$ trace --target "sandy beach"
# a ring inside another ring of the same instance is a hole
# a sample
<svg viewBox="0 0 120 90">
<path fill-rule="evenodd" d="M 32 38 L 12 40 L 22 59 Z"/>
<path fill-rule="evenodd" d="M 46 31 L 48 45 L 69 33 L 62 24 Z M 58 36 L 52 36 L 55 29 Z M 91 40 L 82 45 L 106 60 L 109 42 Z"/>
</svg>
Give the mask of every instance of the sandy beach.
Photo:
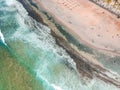
<svg viewBox="0 0 120 90">
<path fill-rule="evenodd" d="M 102 50 L 104 50 L 120 54 L 120 46 L 119 48 L 120 41 L 119 43 L 120 35 L 119 28 L 120 22 L 118 18 L 114 15 L 100 7 L 89 1 L 85 0 L 64 0 L 35 0 L 33 1 L 41 7 L 45 9 L 50 15 L 56 19 L 56 21 L 60 23 L 66 28 L 68 28 L 67 31 L 71 34 L 78 40 L 84 44 L 92 47 L 95 48 Z"/>
<path fill-rule="evenodd" d="M 86 0 L 82 1 L 83 0 L 75 1 L 71 0 L 71 2 L 68 0 L 48 0 L 50 1 L 44 0 L 33 0 L 32 3 L 25 0 L 20 0 L 20 1 L 29 13 L 29 15 L 37 21 L 44 24 L 44 23 L 50 27 L 52 36 L 55 37 L 56 41 L 57 44 L 66 50 L 66 51 L 73 59 L 76 64 L 76 67 L 79 73 L 84 77 L 92 78 L 96 77 L 102 80 L 107 83 L 110 83 L 118 87 L 120 87 L 120 78 L 118 74 L 114 73 L 102 65 L 104 63 L 100 63 L 96 58 L 89 56 L 88 52 L 84 53 L 81 53 L 76 46 L 74 48 L 74 44 L 72 41 L 73 46 L 63 37 L 65 36 L 60 36 L 56 27 L 54 24 L 57 22 L 59 24 L 69 33 L 81 43 L 85 46 L 91 47 L 97 50 L 109 51 L 110 52 L 117 53 L 119 56 L 119 45 L 116 45 L 120 43 L 118 42 L 119 38 L 113 38 L 112 34 L 119 36 L 118 31 L 119 23 L 119 19 L 114 15 L 96 5 Z M 56 22 L 51 22 L 45 12 L 44 15 L 40 14 L 44 12 L 44 11 L 52 17 L 55 21 Z M 31 11 L 32 12 L 36 13 L 30 15 Z M 35 4 L 38 6 L 34 6 L 33 1 Z M 113 65 L 113 63 L 109 64 L 112 65 Z M 78 12 L 81 11 L 83 12 Z"/>
<path fill-rule="evenodd" d="M 117 30 L 119 22 L 119 13 L 113 13 L 108 10 L 109 9 L 99 5 L 99 1 L 105 1 L 107 0 L 0 0 L 0 22 L 1 20 L 0 29 L 0 90 L 120 90 L 120 58 L 119 45 L 117 47 L 114 45 L 119 44 L 118 40 L 118 35 Z M 110 37 L 113 33 L 117 35 L 114 35 L 113 44 Z M 115 28 L 114 32 L 111 30 Z M 92 3 L 91 1 L 96 1 Z M 105 31 L 104 33 L 103 28 Z"/>
</svg>

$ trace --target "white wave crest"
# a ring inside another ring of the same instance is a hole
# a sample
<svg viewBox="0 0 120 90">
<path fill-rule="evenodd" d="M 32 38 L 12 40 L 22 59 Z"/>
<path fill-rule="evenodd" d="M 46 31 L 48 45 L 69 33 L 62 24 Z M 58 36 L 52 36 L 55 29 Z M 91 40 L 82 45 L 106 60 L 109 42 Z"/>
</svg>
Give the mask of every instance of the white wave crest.
<svg viewBox="0 0 120 90">
<path fill-rule="evenodd" d="M 6 0 L 6 4 L 9 6 L 13 5 L 15 2 L 15 0 Z"/>
<path fill-rule="evenodd" d="M 2 42 L 6 45 L 7 45 L 5 42 L 4 36 L 3 35 L 0 29 L 0 38 Z"/>
<path fill-rule="evenodd" d="M 54 87 L 55 90 L 64 90 L 62 88 L 54 84 L 50 84 Z"/>
</svg>

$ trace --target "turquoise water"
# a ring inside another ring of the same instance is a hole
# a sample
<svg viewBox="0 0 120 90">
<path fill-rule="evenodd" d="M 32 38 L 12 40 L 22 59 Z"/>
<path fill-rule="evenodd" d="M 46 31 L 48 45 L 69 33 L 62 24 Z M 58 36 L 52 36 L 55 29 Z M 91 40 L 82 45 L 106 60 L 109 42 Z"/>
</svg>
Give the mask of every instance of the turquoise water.
<svg viewBox="0 0 120 90">
<path fill-rule="evenodd" d="M 5 39 L 6 45 L 0 41 L 0 90 L 103 90 L 103 87 L 105 88 L 104 90 L 117 90 L 117 89 L 101 81 L 97 82 L 99 81 L 97 79 L 90 81 L 87 83 L 80 77 L 76 71 L 75 63 L 73 61 L 70 57 L 66 52 L 66 51 L 57 45 L 54 38 L 52 37 L 50 33 L 51 33 L 49 28 L 39 23 L 38 23 L 30 17 L 29 18 L 28 14 L 21 4 L 17 2 L 14 0 L 0 0 L 0 27 L 1 31 L 3 34 Z"/>
<path fill-rule="evenodd" d="M 17 63 L 24 68 L 27 73 L 32 74 L 36 81 L 36 78 L 39 84 L 43 86 L 45 90 L 51 90 L 57 88 L 57 85 L 56 84 L 60 82 L 62 79 L 61 77 L 61 80 L 57 80 L 64 72 L 68 71 L 68 73 L 72 71 L 64 64 L 66 61 L 67 60 L 72 60 L 63 49 L 58 47 L 55 43 L 55 42 L 54 38 L 50 35 L 50 29 L 38 23 L 28 16 L 26 11 L 19 3 L 12 0 L 8 1 L 0 1 L 0 25 L 1 32 L 2 32 L 5 38 L 5 40 L 7 44 L 7 46 L 1 43 L 2 52 L 0 57 L 4 56 L 5 57 L 10 60 L 12 59 L 8 57 L 7 58 L 7 54 L 13 58 L 13 61 Z M 16 71 L 11 71 L 10 73 L 16 72 L 17 73 Z M 6 53 L 6 52 L 8 53 L 4 55 L 2 54 Z M 1 60 L 4 60 L 4 58 L 1 58 Z M 66 82 L 63 83 L 67 83 L 67 80 Z M 74 72 L 73 75 L 75 74 Z"/>
</svg>

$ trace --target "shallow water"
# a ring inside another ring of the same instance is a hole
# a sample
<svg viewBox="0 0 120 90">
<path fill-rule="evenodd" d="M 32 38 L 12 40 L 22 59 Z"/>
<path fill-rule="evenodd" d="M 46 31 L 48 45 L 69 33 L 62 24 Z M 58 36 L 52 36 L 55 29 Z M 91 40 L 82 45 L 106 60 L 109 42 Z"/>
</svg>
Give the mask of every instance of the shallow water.
<svg viewBox="0 0 120 90">
<path fill-rule="evenodd" d="M 7 45 L 5 45 L 1 40 L 0 43 L 0 90 L 103 90 L 103 88 L 105 88 L 104 90 L 117 90 L 116 88 L 103 82 L 96 79 L 93 80 L 84 84 L 84 80 L 76 73 L 76 69 L 75 64 L 68 54 L 65 51 L 65 50 L 60 47 L 56 44 L 55 39 L 51 36 L 50 32 L 51 33 L 49 28 L 39 23 L 38 23 L 30 17 L 29 18 L 28 14 L 21 4 L 17 2 L 14 0 L 0 0 L 0 25 L 1 33 L 4 35 L 5 41 Z"/>
</svg>

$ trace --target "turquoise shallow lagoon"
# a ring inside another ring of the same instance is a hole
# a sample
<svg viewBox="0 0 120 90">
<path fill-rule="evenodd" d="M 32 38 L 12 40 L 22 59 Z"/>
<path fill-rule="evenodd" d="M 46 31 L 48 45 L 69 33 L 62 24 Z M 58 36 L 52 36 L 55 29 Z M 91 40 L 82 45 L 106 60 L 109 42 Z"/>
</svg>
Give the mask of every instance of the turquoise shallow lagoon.
<svg viewBox="0 0 120 90">
<path fill-rule="evenodd" d="M 84 80 L 80 77 L 76 71 L 75 63 L 74 63 L 72 58 L 66 53 L 66 51 L 57 45 L 54 38 L 52 37 L 50 33 L 51 33 L 49 28 L 39 23 L 38 23 L 30 17 L 29 18 L 28 14 L 21 4 L 14 0 L 0 0 L 0 28 L 3 35 L 4 35 L 5 41 L 7 45 L 5 45 L 0 39 L 0 90 L 103 90 L 103 88 L 105 88 L 104 90 L 118 90 L 108 85 L 103 82 L 96 79 L 84 84 Z"/>
</svg>

